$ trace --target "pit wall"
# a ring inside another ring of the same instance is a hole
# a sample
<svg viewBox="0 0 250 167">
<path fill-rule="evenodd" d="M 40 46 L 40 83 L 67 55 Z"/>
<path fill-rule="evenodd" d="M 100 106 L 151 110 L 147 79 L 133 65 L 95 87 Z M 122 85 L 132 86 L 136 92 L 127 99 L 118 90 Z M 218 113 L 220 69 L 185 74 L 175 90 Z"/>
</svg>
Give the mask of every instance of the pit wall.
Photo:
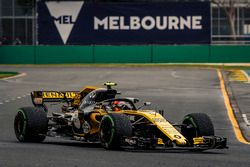
<svg viewBox="0 0 250 167">
<path fill-rule="evenodd" d="M 178 45 L 174 46 L 158 45 L 126 46 L 99 46 L 94 45 L 90 46 L 0 46 L 0 64 L 55 64 L 88 63 L 86 64 L 95 63 L 250 63 L 250 46 L 238 45 Z"/>
</svg>

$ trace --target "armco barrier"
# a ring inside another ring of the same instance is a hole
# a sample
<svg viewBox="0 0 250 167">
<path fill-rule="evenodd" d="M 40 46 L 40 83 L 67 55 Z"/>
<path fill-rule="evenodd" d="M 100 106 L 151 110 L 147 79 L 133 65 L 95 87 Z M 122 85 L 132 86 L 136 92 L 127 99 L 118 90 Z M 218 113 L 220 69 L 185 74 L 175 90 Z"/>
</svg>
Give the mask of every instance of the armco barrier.
<svg viewBox="0 0 250 167">
<path fill-rule="evenodd" d="M 34 63 L 37 64 L 49 64 L 74 63 L 92 63 L 94 62 L 93 57 L 93 47 L 91 46 L 36 46 L 35 52 L 36 58 Z"/>
<path fill-rule="evenodd" d="M 0 46 L 0 64 L 33 64 L 36 62 L 34 61 L 35 55 L 34 46 Z"/>
<path fill-rule="evenodd" d="M 95 63 L 149 63 L 152 61 L 151 58 L 152 54 L 151 53 L 151 46 L 94 46 L 94 57 Z"/>
<path fill-rule="evenodd" d="M 185 46 L 181 45 L 178 45 L 174 46 L 153 46 L 153 63 L 197 63 L 208 62 L 209 60 L 210 46 L 208 45 L 187 46 Z"/>
<path fill-rule="evenodd" d="M 235 63 L 250 62 L 250 46 L 245 45 L 239 46 L 226 46 L 214 45 L 216 46 L 211 46 L 210 59 L 209 61 L 211 62 L 226 63 L 231 63 L 231 62 Z"/>
<path fill-rule="evenodd" d="M 169 46 L 163 45 L 152 45 L 130 46 L 120 45 L 122 46 L 0 46 L 0 64 L 60 64 L 83 63 L 250 63 L 250 46 L 238 45 L 174 45 Z"/>
</svg>

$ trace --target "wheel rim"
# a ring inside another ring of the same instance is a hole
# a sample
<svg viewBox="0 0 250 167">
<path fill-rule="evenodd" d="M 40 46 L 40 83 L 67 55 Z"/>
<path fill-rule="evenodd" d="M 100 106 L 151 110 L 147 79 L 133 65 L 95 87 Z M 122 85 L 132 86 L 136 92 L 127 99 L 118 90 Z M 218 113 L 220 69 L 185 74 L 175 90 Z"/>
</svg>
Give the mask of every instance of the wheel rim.
<svg viewBox="0 0 250 167">
<path fill-rule="evenodd" d="M 23 130 L 23 122 L 19 120 L 17 122 L 17 133 L 20 134 L 21 134 L 21 133 Z"/>
<path fill-rule="evenodd" d="M 194 137 L 198 136 L 199 134 L 200 133 L 196 130 L 198 130 L 196 125 L 193 119 L 191 118 L 193 117 L 187 117 L 184 121 L 183 123 L 188 125 L 187 126 L 191 129 L 192 129 L 193 134 L 191 135 Z"/>
<path fill-rule="evenodd" d="M 22 141 L 24 139 L 24 135 L 23 137 L 25 131 L 26 123 L 23 113 L 19 112 L 18 112 L 17 116 L 16 116 L 14 125 L 15 129 L 15 133 L 18 139 L 18 140 Z"/>
<path fill-rule="evenodd" d="M 196 125 L 191 117 L 185 117 L 183 123 L 184 124 L 188 127 L 185 127 L 183 131 L 182 132 L 183 136 L 184 135 L 191 145 L 193 145 L 193 138 L 198 136 L 198 132 L 196 126 Z"/>
<path fill-rule="evenodd" d="M 103 119 L 100 130 L 100 139 L 103 146 L 107 148 L 108 146 L 109 148 L 109 146 L 112 141 L 114 133 L 114 128 L 112 120 L 111 121 L 110 117 L 105 117 L 107 118 Z"/>
</svg>

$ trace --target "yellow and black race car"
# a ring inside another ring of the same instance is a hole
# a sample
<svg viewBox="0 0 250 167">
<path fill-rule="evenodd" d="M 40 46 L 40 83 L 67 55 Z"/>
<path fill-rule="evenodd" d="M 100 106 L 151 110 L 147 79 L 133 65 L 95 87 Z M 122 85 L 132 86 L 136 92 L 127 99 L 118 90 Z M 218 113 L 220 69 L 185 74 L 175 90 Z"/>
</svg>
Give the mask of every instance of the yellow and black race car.
<svg viewBox="0 0 250 167">
<path fill-rule="evenodd" d="M 214 135 L 214 127 L 209 117 L 204 113 L 192 113 L 185 116 L 182 124 L 172 124 L 163 117 L 163 111 L 143 110 L 142 108 L 150 104 L 148 101 L 138 108 L 135 104 L 140 100 L 133 98 L 117 98 L 118 91 L 111 87 L 117 84 L 108 82 L 104 84 L 107 88 L 99 88 L 87 86 L 82 90 L 78 92 L 70 91 L 63 92 L 51 91 L 35 91 L 31 93 L 32 101 L 35 107 L 23 107 L 19 109 L 15 117 L 14 124 L 15 133 L 17 138 L 20 142 L 42 142 L 47 136 L 58 137 L 69 137 L 72 139 L 87 142 L 100 142 L 103 147 L 107 149 L 133 148 L 136 149 L 175 149 L 196 150 L 219 149 L 227 148 L 227 142 L 226 138 L 220 137 Z M 62 102 L 61 111 L 57 112 L 48 111 L 46 103 Z"/>
</svg>

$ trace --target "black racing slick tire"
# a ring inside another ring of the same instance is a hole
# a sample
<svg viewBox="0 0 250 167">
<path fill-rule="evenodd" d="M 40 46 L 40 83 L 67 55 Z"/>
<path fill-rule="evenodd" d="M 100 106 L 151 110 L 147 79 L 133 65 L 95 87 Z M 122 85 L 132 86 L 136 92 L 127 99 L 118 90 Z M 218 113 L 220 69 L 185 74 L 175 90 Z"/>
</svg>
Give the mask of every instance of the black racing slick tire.
<svg viewBox="0 0 250 167">
<path fill-rule="evenodd" d="M 192 113 L 185 116 L 183 121 L 182 123 L 186 126 L 182 126 L 181 130 L 182 134 L 186 137 L 191 145 L 193 145 L 193 139 L 194 137 L 209 136 L 214 136 L 214 127 L 212 122 L 210 118 L 207 114 L 203 113 Z"/>
<path fill-rule="evenodd" d="M 99 135 L 102 146 L 106 149 L 120 149 L 122 142 L 122 138 L 126 136 L 127 137 L 131 137 L 132 135 L 132 127 L 131 123 L 129 119 L 126 115 L 117 113 L 111 113 L 104 116 L 101 121 Z"/>
<path fill-rule="evenodd" d="M 42 108 L 28 107 L 24 107 L 19 109 L 15 117 L 14 123 L 14 127 L 16 138 L 21 142 L 41 142 L 46 138 L 46 134 L 48 129 L 48 121 L 47 116 L 45 112 Z"/>
</svg>

